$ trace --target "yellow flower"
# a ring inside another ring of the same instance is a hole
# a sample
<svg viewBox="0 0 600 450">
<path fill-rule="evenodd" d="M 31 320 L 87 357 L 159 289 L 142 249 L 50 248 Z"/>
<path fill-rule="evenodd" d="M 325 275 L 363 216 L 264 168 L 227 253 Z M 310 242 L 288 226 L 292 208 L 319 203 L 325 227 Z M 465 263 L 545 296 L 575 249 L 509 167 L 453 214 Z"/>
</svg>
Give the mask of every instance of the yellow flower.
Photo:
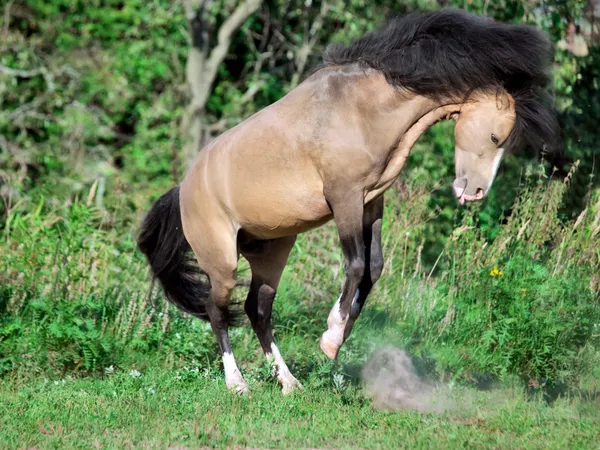
<svg viewBox="0 0 600 450">
<path fill-rule="evenodd" d="M 503 274 L 503 272 L 499 270 L 499 269 L 495 267 L 490 271 L 490 275 L 491 277 L 502 276 Z"/>
</svg>

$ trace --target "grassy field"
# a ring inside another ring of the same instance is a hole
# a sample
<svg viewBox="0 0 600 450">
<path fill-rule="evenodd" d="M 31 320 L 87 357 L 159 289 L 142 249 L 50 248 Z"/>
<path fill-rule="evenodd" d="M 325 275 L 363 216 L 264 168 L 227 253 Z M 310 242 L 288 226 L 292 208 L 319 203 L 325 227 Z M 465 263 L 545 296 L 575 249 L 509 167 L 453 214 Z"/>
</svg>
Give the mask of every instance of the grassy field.
<svg viewBox="0 0 600 450">
<path fill-rule="evenodd" d="M 190 37 L 183 2 L 130 0 L 103 2 L 20 0 L 1 3 L 0 14 L 0 449 L 97 448 L 303 447 L 308 448 L 600 448 L 600 191 L 597 174 L 597 128 L 600 55 L 598 45 L 590 46 L 588 58 L 556 51 L 554 81 L 565 140 L 565 159 L 532 162 L 530 152 L 506 154 L 487 200 L 460 208 L 450 186 L 455 176 L 453 124 L 438 123 L 418 140 L 397 183 L 387 192 L 383 234 L 385 268 L 336 364 L 318 350 L 318 341 L 345 276 L 339 239 L 332 223 L 299 237 L 288 261 L 274 308 L 275 339 L 286 361 L 305 389 L 288 398 L 280 394 L 249 325 L 230 331 L 234 353 L 252 393 L 241 399 L 226 392 L 217 344 L 209 326 L 168 305 L 158 287 L 151 288 L 148 267 L 135 242 L 140 222 L 154 199 L 178 182 L 188 165 L 183 153 L 182 117 L 190 99 L 185 77 Z M 203 121 L 215 136 L 280 98 L 293 86 L 295 78 L 318 64 L 327 43 L 347 41 L 368 31 L 393 11 L 459 6 L 504 21 L 541 21 L 556 43 L 583 11 L 584 2 L 554 2 L 552 8 L 532 8 L 528 1 L 305 2 L 267 2 L 235 35 L 212 89 Z M 232 2 L 210 2 L 211 28 L 231 16 Z M 314 46 L 303 70 L 298 64 L 307 43 Z M 411 356 L 414 370 L 405 364 L 400 348 Z M 242 286 L 234 296 L 242 301 L 247 291 Z"/>
<path fill-rule="evenodd" d="M 485 392 L 460 387 L 441 393 L 439 399 L 445 408 L 445 412 L 381 411 L 374 409 L 360 388 L 350 385 L 336 389 L 310 378 L 304 381 L 305 391 L 283 398 L 274 382 L 253 383 L 251 396 L 242 398 L 226 393 L 222 377 L 201 373 L 182 375 L 182 371 L 172 371 L 151 367 L 141 373 L 116 373 L 100 378 L 65 379 L 54 381 L 37 377 L 4 381 L 0 386 L 0 395 L 2 399 L 0 444 L 2 448 L 170 448 L 228 447 L 277 448 L 460 448 L 600 449 L 600 403 L 578 399 L 560 399 L 550 406 L 538 398 L 526 398 L 522 389 L 504 387 Z"/>
<path fill-rule="evenodd" d="M 388 203 L 384 231 L 385 271 L 336 364 L 326 359 L 317 344 L 344 273 L 334 225 L 301 236 L 283 276 L 274 312 L 275 338 L 289 365 L 306 389 L 284 398 L 273 380 L 256 339 L 248 325 L 231 331 L 233 349 L 252 394 L 240 399 L 226 391 L 214 337 L 208 324 L 190 318 L 167 304 L 158 290 L 150 293 L 146 264 L 133 246 L 134 228 L 103 227 L 106 216 L 81 202 L 59 209 L 43 205 L 27 212 L 14 211 L 5 230 L 2 259 L 7 281 L 0 289 L 1 448 L 167 448 L 228 447 L 385 448 L 600 448 L 600 355 L 597 344 L 600 319 L 597 302 L 597 253 L 594 234 L 600 215 L 600 200 L 591 196 L 587 215 L 561 225 L 556 217 L 564 187 L 561 182 L 524 190 L 514 208 L 513 218 L 500 226 L 499 236 L 491 243 L 466 223 L 458 226 L 439 257 L 437 274 L 422 265 L 421 252 L 429 215 L 426 191 L 409 188 L 409 195 L 394 189 Z M 390 347 L 409 351 L 418 374 L 437 384 L 435 392 L 402 382 L 404 375 L 392 367 L 390 374 L 360 375 L 378 349 Z M 418 410 L 407 410 L 407 401 L 393 401 L 391 411 L 377 408 L 383 400 L 397 398 L 399 392 L 412 398 Z M 379 395 L 372 401 L 367 383 L 375 383 Z M 485 392 L 475 387 L 487 381 Z M 246 295 L 242 285 L 236 298 Z"/>
</svg>

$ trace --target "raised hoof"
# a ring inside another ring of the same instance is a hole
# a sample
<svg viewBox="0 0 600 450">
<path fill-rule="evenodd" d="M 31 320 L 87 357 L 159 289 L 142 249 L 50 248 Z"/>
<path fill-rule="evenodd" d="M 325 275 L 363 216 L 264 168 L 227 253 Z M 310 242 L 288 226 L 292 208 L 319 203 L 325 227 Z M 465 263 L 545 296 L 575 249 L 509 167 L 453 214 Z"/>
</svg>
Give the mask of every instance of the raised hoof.
<svg viewBox="0 0 600 450">
<path fill-rule="evenodd" d="M 282 394 L 285 395 L 289 395 L 296 391 L 304 389 L 301 383 L 296 379 L 292 377 L 293 379 L 283 384 L 282 389 Z"/>
<path fill-rule="evenodd" d="M 337 359 L 338 354 L 340 346 L 334 344 L 327 339 L 324 332 L 320 340 L 320 347 L 324 354 L 328 357 L 333 360 Z"/>
</svg>

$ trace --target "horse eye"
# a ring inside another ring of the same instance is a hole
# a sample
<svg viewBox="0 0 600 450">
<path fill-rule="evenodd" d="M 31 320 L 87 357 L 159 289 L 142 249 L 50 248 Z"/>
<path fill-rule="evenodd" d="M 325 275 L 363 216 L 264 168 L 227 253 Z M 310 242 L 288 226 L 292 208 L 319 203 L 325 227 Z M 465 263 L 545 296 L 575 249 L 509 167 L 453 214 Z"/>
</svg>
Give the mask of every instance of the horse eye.
<svg viewBox="0 0 600 450">
<path fill-rule="evenodd" d="M 493 134 L 492 133 L 491 138 L 492 142 L 496 145 L 498 145 L 499 141 L 497 137 Z"/>
</svg>

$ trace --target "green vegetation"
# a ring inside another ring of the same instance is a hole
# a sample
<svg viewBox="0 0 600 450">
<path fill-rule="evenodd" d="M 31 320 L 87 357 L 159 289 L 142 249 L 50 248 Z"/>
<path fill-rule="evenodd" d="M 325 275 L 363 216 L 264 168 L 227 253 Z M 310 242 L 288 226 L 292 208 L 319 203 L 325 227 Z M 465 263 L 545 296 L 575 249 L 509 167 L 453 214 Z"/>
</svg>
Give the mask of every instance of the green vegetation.
<svg viewBox="0 0 600 450">
<path fill-rule="evenodd" d="M 219 374 L 183 370 L 178 372 L 150 371 L 106 375 L 103 379 L 20 382 L 0 387 L 3 404 L 0 416 L 4 428 L 0 440 L 2 448 L 122 448 L 202 448 L 206 446 L 224 448 L 439 448 L 483 448 L 582 449 L 596 448 L 600 437 L 596 411 L 576 400 L 561 400 L 549 407 L 536 399 L 527 399 L 518 391 L 507 389 L 490 394 L 455 391 L 448 398 L 457 402 L 448 412 L 442 415 L 373 411 L 355 387 L 334 391 L 312 382 L 306 383 L 306 391 L 283 398 L 274 386 L 259 386 L 248 399 L 223 394 L 224 384 Z"/>
<path fill-rule="evenodd" d="M 385 270 L 336 365 L 319 353 L 317 343 L 339 289 L 343 270 L 341 253 L 333 224 L 299 237 L 284 275 L 274 310 L 275 339 L 305 391 L 283 399 L 273 380 L 249 325 L 232 331 L 232 347 L 253 393 L 246 399 L 234 398 L 225 391 L 216 344 L 209 326 L 167 305 L 158 287 L 151 288 L 146 262 L 134 246 L 137 226 L 153 200 L 176 182 L 185 168 L 179 124 L 187 101 L 185 66 L 188 44 L 183 6 L 166 0 L 91 2 L 16 0 L 1 18 L 0 66 L 23 72 L 0 71 L 0 347 L 0 447 L 236 446 L 287 447 L 409 447 L 596 448 L 600 439 L 600 191 L 594 170 L 600 112 L 600 46 L 590 45 L 588 56 L 578 58 L 566 51 L 556 51 L 556 89 L 565 139 L 565 153 L 536 162 L 529 153 L 507 156 L 490 197 L 482 204 L 459 208 L 449 189 L 453 172 L 451 124 L 438 124 L 419 141 L 399 182 L 388 192 L 384 228 Z M 206 106 L 206 123 L 232 125 L 285 94 L 299 66 L 294 55 L 321 11 L 321 2 L 273 2 L 266 3 L 236 34 Z M 422 375 L 452 386 L 450 406 L 444 414 L 375 411 L 360 386 L 359 369 L 376 349 L 386 344 L 408 350 Z M 376 26 L 389 12 L 439 8 L 436 1 L 356 2 L 330 2 L 322 18 L 305 70 L 316 62 L 325 43 L 355 37 Z M 450 3 L 503 20 L 520 21 L 523 17 L 546 29 L 556 41 L 565 37 L 567 22 L 586 16 L 583 1 L 556 1 L 553 10 L 534 11 L 524 1 L 475 1 Z M 215 29 L 231 11 L 231 2 L 213 2 Z M 472 386 L 483 379 L 498 381 L 497 389 L 478 393 Z M 245 287 L 235 293 L 243 299 Z"/>
</svg>

